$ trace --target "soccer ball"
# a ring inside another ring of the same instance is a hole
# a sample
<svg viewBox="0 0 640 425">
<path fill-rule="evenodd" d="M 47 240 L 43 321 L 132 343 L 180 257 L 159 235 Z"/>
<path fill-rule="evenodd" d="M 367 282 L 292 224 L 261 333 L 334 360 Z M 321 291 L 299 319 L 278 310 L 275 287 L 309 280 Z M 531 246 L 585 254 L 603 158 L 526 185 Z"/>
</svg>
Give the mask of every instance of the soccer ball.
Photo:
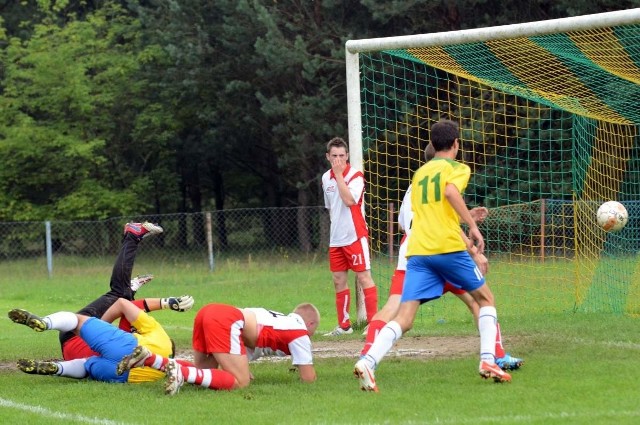
<svg viewBox="0 0 640 425">
<path fill-rule="evenodd" d="M 616 201 L 609 201 L 602 204 L 597 211 L 597 221 L 599 226 L 604 230 L 608 232 L 611 231 L 616 232 L 624 228 L 628 221 L 628 213 L 625 207 L 620 203 Z"/>
</svg>

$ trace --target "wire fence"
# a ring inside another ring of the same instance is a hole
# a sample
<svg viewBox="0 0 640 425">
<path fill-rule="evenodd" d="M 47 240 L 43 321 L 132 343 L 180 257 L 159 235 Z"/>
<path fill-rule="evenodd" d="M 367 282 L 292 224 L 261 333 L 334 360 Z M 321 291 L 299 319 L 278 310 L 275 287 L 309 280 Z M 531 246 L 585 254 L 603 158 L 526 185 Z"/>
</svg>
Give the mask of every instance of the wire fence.
<svg viewBox="0 0 640 425">
<path fill-rule="evenodd" d="M 100 221 L 58 221 L 0 222 L 0 262 L 26 258 L 46 258 L 49 270 L 57 256 L 104 257 L 110 259 L 119 248 L 125 223 L 149 221 L 161 225 L 165 231 L 160 235 L 145 241 L 145 255 L 161 261 L 183 256 L 202 259 L 202 264 L 212 269 L 220 259 L 247 254 L 267 254 L 285 251 L 306 254 L 327 251 L 330 219 L 324 207 L 237 209 L 211 212 L 115 217 Z"/>
<path fill-rule="evenodd" d="M 99 221 L 58 221 L 0 222 L 0 262 L 26 258 L 45 258 L 50 275 L 55 258 L 65 256 L 111 258 L 118 249 L 125 223 L 148 221 L 160 224 L 165 229 L 162 234 L 145 242 L 144 255 L 159 261 L 187 258 L 213 270 L 217 261 L 240 256 L 266 256 L 285 253 L 291 258 L 327 254 L 330 217 L 323 206 L 307 207 L 238 209 L 207 212 L 117 217 Z M 546 200 L 493 209 L 481 227 L 489 254 L 522 253 L 542 258 L 546 255 L 573 258 L 575 249 L 574 203 L 569 201 Z M 369 216 L 372 253 L 395 258 L 401 235 L 397 227 L 395 209 L 390 205 L 368 205 L 371 211 L 378 209 L 385 212 Z M 604 251 L 640 252 L 640 226 L 639 218 L 640 201 L 625 201 L 630 218 L 625 230 L 608 236 L 617 243 L 605 244 Z M 596 203 L 592 207 L 595 217 Z"/>
</svg>

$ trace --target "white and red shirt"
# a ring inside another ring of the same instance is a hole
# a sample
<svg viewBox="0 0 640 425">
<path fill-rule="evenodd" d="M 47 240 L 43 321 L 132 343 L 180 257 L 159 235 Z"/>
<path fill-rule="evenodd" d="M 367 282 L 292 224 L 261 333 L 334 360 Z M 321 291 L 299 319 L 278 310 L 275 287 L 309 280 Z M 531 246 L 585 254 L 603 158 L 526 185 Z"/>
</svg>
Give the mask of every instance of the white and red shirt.
<svg viewBox="0 0 640 425">
<path fill-rule="evenodd" d="M 293 365 L 313 365 L 312 354 L 312 344 L 304 321 L 298 314 L 292 313 L 287 315 L 262 308 L 245 308 L 255 314 L 257 322 L 257 328 L 258 334 L 256 346 L 253 350 L 246 346 L 247 356 L 250 362 L 261 357 L 272 356 L 280 357 L 291 356 Z"/>
<path fill-rule="evenodd" d="M 322 177 L 322 186 L 324 195 L 325 207 L 330 211 L 330 236 L 329 243 L 330 247 L 336 247 L 349 246 L 361 238 L 368 235 L 368 230 L 366 225 L 364 209 L 364 195 L 365 185 L 364 176 L 362 172 L 352 168 L 348 163 L 343 175 L 344 180 L 356 203 L 350 207 L 346 206 L 341 198 L 335 176 L 332 170 L 325 172 Z"/>
</svg>

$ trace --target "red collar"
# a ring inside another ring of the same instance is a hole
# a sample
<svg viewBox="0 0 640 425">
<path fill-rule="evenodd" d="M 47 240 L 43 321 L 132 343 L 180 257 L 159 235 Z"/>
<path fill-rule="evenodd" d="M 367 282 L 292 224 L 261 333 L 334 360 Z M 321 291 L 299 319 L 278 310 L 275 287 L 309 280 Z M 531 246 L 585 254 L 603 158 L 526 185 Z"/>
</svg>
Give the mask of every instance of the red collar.
<svg viewBox="0 0 640 425">
<path fill-rule="evenodd" d="M 351 168 L 349 163 L 347 163 L 347 165 L 343 173 L 343 178 L 347 176 Z M 332 169 L 330 169 L 330 177 L 331 179 L 335 179 L 335 175 Z"/>
</svg>

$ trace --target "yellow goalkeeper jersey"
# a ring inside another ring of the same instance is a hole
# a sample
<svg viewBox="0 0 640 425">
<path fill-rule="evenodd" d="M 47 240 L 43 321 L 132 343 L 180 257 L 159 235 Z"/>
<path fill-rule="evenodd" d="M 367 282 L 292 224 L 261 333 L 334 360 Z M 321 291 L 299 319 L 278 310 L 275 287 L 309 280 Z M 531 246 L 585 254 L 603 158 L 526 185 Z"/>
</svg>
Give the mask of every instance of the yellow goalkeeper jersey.
<svg viewBox="0 0 640 425">
<path fill-rule="evenodd" d="M 444 158 L 434 158 L 418 169 L 413 176 L 411 201 L 413 214 L 412 231 L 408 244 L 407 257 L 418 255 L 434 255 L 467 250 L 466 246 L 460 235 L 461 228 L 458 215 L 445 197 L 445 188 L 447 184 L 454 184 L 462 194 L 465 189 L 470 177 L 470 168 L 466 165 L 456 161 Z"/>
<path fill-rule="evenodd" d="M 145 312 L 142 311 L 135 322 L 130 324 L 137 330 L 132 334 L 138 339 L 138 344 L 146 347 L 152 352 L 168 358 L 171 354 L 172 346 L 170 338 L 164 329 L 155 319 Z M 165 373 L 154 369 L 150 367 L 143 367 L 139 368 L 131 368 L 128 379 L 128 383 L 137 383 L 155 381 L 165 378 Z"/>
</svg>

